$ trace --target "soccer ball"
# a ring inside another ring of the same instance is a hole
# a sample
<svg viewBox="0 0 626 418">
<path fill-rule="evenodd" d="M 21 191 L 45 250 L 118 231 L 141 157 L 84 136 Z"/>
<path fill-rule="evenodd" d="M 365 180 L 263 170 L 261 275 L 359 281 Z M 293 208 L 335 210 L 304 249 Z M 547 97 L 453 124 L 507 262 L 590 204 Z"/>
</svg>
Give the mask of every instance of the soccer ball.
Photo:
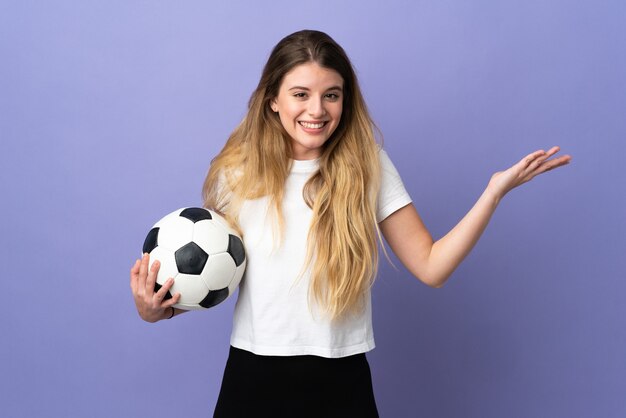
<svg viewBox="0 0 626 418">
<path fill-rule="evenodd" d="M 221 303 L 233 293 L 241 280 L 246 266 L 245 250 L 241 239 L 219 214 L 204 208 L 191 207 L 179 209 L 165 216 L 155 224 L 146 237 L 142 252 L 150 254 L 150 267 L 156 259 L 161 263 L 155 285 L 155 292 L 159 290 L 168 278 L 173 277 L 175 282 L 165 298 L 169 299 L 177 292 L 181 294 L 179 301 L 174 307 L 186 310 L 206 309 Z"/>
</svg>

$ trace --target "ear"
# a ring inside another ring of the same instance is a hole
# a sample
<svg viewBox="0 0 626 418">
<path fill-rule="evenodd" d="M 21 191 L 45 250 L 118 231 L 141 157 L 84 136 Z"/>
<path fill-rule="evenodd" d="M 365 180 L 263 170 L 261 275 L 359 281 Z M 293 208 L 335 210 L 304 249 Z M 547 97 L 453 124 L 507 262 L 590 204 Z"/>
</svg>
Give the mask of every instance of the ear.
<svg viewBox="0 0 626 418">
<path fill-rule="evenodd" d="M 278 112 L 278 106 L 276 102 L 276 99 L 273 99 L 270 103 L 271 110 L 276 113 Z"/>
</svg>

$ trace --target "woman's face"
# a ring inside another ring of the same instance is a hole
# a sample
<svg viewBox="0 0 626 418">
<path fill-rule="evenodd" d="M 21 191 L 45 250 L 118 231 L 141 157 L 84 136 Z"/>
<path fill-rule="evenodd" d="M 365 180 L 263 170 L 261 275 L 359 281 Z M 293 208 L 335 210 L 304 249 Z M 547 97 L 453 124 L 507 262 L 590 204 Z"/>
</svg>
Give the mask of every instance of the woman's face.
<svg viewBox="0 0 626 418">
<path fill-rule="evenodd" d="M 343 79 L 336 71 L 322 67 L 314 62 L 298 65 L 284 76 L 277 96 L 271 103 L 272 110 L 278 113 L 282 124 L 292 140 L 293 160 L 308 160 L 318 158 L 321 154 L 323 146 L 333 133 L 340 121 L 342 113 L 343 95 Z"/>
</svg>

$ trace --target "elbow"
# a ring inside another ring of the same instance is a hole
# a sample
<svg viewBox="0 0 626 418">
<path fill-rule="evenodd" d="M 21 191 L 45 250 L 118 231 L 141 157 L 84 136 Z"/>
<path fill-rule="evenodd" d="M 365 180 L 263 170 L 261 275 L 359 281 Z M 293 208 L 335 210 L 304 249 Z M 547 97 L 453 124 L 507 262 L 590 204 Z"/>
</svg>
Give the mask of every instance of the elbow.
<svg viewBox="0 0 626 418">
<path fill-rule="evenodd" d="M 445 281 L 441 281 L 427 284 L 429 285 L 429 287 L 438 289 L 443 287 L 446 281 L 444 280 Z"/>
<path fill-rule="evenodd" d="M 432 266 L 424 262 L 417 263 L 417 262 L 410 265 L 405 265 L 411 274 L 420 281 L 431 288 L 442 288 L 453 272 L 453 269 L 445 268 L 437 268 L 437 266 Z"/>
<path fill-rule="evenodd" d="M 425 269 L 425 271 L 421 271 L 421 274 L 414 274 L 414 276 L 420 279 L 423 283 L 432 288 L 442 288 L 453 272 L 449 270 Z"/>
<path fill-rule="evenodd" d="M 445 285 L 446 281 L 445 278 L 444 280 L 432 281 L 427 283 L 428 286 L 432 288 L 438 289 L 443 287 Z"/>
<path fill-rule="evenodd" d="M 446 282 L 448 277 L 441 277 L 423 276 L 419 276 L 415 275 L 415 277 L 423 283 L 432 288 L 434 288 L 438 289 L 443 287 Z"/>
</svg>

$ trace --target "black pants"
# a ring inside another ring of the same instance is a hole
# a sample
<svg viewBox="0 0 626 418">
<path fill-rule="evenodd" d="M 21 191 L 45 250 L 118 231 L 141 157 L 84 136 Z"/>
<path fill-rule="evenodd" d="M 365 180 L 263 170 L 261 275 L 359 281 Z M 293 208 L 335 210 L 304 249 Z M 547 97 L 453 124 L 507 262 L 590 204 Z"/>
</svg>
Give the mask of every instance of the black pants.
<svg viewBox="0 0 626 418">
<path fill-rule="evenodd" d="M 378 416 L 373 392 L 369 365 L 364 353 L 340 358 L 326 358 L 308 355 L 304 356 L 260 356 L 247 351 L 231 347 L 216 408 L 214 414 L 214 418 L 254 418 L 258 417 L 321 418 L 373 418 Z"/>
</svg>

